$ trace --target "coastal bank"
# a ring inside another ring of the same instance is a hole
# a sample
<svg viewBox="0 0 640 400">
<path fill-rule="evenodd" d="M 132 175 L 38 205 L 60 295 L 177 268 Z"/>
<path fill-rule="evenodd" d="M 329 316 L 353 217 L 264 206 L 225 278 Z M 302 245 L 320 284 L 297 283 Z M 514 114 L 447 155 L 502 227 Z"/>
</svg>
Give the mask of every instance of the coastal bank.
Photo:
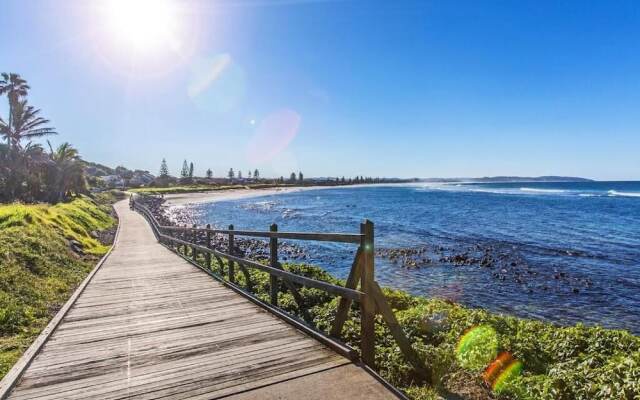
<svg viewBox="0 0 640 400">
<path fill-rule="evenodd" d="M 396 316 L 415 349 L 427 363 L 433 374 L 431 380 L 436 385 L 429 385 L 420 377 L 415 375 L 397 347 L 389 330 L 378 320 L 376 327 L 376 366 L 381 375 L 415 399 L 429 399 L 450 396 L 467 399 L 515 398 L 522 399 L 633 399 L 640 395 L 640 339 L 626 331 L 584 325 L 562 326 L 490 312 L 482 309 L 465 307 L 448 300 L 409 295 L 407 292 L 385 288 L 384 292 Z M 299 310 L 295 299 L 288 294 L 281 294 L 278 302 L 282 309 L 305 320 L 317 329 L 328 332 L 337 305 L 335 299 L 313 289 L 303 288 L 307 315 Z M 340 284 L 344 283 L 317 267 L 299 262 L 284 264 L 285 269 L 316 279 Z M 344 340 L 351 346 L 357 347 L 359 311 L 354 307 L 345 326 Z M 267 300 L 270 292 L 268 275 L 251 270 L 254 294 Z M 149 206 L 164 223 L 170 223 L 171 218 L 165 214 L 161 199 L 150 199 Z M 244 256 L 261 260 L 260 253 L 252 254 L 250 246 L 244 246 Z M 183 206 L 189 202 L 183 198 L 172 204 L 170 196 L 165 196 L 169 204 Z M 207 201 L 229 199 L 222 196 L 208 196 Z M 245 277 L 238 273 L 236 280 L 241 283 Z M 224 246 L 224 238 L 220 238 L 219 245 Z"/>
</svg>

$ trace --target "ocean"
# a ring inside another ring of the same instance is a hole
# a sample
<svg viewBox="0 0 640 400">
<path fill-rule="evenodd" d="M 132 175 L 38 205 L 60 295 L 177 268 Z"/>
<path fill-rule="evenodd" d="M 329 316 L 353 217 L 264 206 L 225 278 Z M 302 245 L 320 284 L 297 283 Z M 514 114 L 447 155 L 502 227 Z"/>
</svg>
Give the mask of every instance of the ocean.
<svg viewBox="0 0 640 400">
<path fill-rule="evenodd" d="M 221 228 L 233 223 L 236 229 L 268 230 L 270 223 L 277 223 L 280 231 L 358 232 L 360 222 L 366 218 L 375 223 L 376 278 L 381 284 L 424 296 L 444 298 L 470 306 L 522 317 L 539 319 L 565 325 L 581 322 L 640 333 L 640 182 L 511 182 L 507 183 L 475 183 L 421 184 L 330 188 L 187 206 L 201 225 L 208 223 Z M 321 266 L 329 272 L 343 279 L 348 273 L 356 249 L 352 246 L 340 244 L 297 242 L 306 252 L 305 262 Z"/>
</svg>

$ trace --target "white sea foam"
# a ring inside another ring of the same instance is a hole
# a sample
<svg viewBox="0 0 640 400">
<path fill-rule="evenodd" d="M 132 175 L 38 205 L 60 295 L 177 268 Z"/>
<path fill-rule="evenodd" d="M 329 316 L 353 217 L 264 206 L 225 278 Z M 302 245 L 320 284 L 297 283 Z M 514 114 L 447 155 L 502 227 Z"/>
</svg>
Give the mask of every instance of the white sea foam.
<svg viewBox="0 0 640 400">
<path fill-rule="evenodd" d="M 640 192 L 622 192 L 614 190 L 610 190 L 607 192 L 609 196 L 632 197 L 640 197 Z"/>
<path fill-rule="evenodd" d="M 518 190 L 526 192 L 545 193 L 565 193 L 568 191 L 561 189 L 546 189 L 536 188 L 522 187 Z"/>
<path fill-rule="evenodd" d="M 575 190 L 563 189 L 541 188 L 530 187 L 500 188 L 485 187 L 473 185 L 457 184 L 429 184 L 415 189 L 421 191 L 445 191 L 460 192 L 487 193 L 507 195 L 559 195 L 585 197 L 585 198 L 592 197 L 612 196 L 623 197 L 640 197 L 640 192 L 628 192 L 612 190 L 605 192 L 600 192 L 596 190 Z"/>
</svg>

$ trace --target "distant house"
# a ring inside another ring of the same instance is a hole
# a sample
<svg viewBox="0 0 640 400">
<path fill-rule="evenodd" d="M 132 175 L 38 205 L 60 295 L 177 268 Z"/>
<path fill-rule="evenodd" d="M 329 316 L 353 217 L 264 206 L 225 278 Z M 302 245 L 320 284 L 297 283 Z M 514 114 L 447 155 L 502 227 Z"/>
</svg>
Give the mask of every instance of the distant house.
<svg viewBox="0 0 640 400">
<path fill-rule="evenodd" d="M 105 176 L 99 177 L 107 188 L 124 188 L 125 184 L 125 182 L 123 178 L 117 175 L 109 175 Z"/>
<path fill-rule="evenodd" d="M 143 186 L 147 186 L 155 180 L 155 177 L 147 171 L 137 170 L 133 172 L 133 176 L 128 180 L 128 186 L 136 187 Z"/>
</svg>

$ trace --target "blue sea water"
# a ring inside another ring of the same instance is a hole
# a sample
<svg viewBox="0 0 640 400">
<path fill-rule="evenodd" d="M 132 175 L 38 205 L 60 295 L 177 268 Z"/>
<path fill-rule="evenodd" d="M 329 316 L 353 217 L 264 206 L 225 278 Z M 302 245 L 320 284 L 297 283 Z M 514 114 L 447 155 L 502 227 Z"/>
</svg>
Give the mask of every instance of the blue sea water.
<svg viewBox="0 0 640 400">
<path fill-rule="evenodd" d="M 537 318 L 561 324 L 585 323 L 627 329 L 640 334 L 640 182 L 511 182 L 507 183 L 481 183 L 423 184 L 330 188 L 190 206 L 200 223 L 223 227 L 233 223 L 237 229 L 267 229 L 272 222 L 278 223 L 280 231 L 358 232 L 360 222 L 367 217 L 375 223 L 376 248 L 418 248 L 425 246 L 432 262 L 419 268 L 406 268 L 384 257 L 376 258 L 376 278 L 381 284 L 406 290 L 419 295 L 443 297 L 468 305 L 528 318 Z M 340 277 L 347 275 L 355 250 L 351 245 L 297 242 L 309 253 L 309 261 Z M 458 266 L 442 261 L 438 248 L 446 254 L 469 253 L 487 250 L 504 264 L 488 268 L 477 264 Z"/>
</svg>

